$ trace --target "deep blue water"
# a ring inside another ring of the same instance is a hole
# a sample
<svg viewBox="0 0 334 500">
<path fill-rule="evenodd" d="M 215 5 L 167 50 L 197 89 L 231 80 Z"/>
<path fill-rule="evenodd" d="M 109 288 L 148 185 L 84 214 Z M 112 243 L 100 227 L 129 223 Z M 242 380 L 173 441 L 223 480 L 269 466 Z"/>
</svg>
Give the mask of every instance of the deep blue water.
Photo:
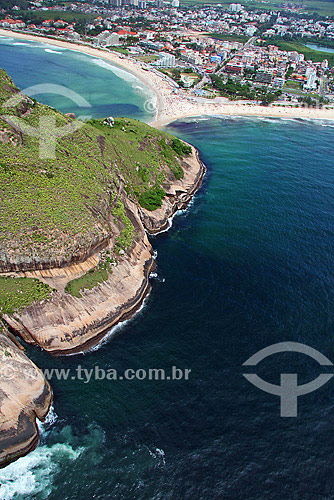
<svg viewBox="0 0 334 500">
<path fill-rule="evenodd" d="M 298 373 L 299 385 L 331 370 L 300 354 L 276 354 L 253 369 L 242 367 L 242 363 L 260 349 L 277 342 L 296 341 L 313 347 L 334 361 L 334 267 L 333 128 L 314 123 L 276 120 L 211 118 L 174 123 L 167 129 L 197 146 L 208 171 L 202 187 L 188 211 L 176 217 L 170 231 L 151 238 L 157 253 L 158 279 L 152 279 L 152 291 L 143 310 L 94 352 L 55 360 L 35 348 L 28 347 L 29 356 L 41 367 L 72 368 L 80 364 L 86 368 L 164 368 L 169 372 L 172 366 L 192 370 L 188 381 L 92 381 L 86 384 L 77 380 L 59 381 L 53 378 L 55 422 L 43 426 L 41 445 L 33 452 L 0 472 L 0 498 L 39 500 L 107 499 L 152 500 L 334 500 L 334 382 L 330 381 L 318 391 L 298 398 L 298 418 L 280 418 L 279 397 L 263 393 L 246 381 L 242 373 L 255 372 L 269 382 L 279 384 L 280 373 Z"/>
</svg>

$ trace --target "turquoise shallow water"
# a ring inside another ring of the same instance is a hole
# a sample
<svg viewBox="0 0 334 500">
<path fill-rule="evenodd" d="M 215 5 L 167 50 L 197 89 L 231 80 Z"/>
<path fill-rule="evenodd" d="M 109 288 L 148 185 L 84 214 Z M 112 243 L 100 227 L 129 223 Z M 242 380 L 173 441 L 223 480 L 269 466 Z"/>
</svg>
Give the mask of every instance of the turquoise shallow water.
<svg viewBox="0 0 334 500">
<path fill-rule="evenodd" d="M 334 496 L 334 381 L 315 392 L 298 399 L 298 418 L 279 418 L 279 398 L 262 392 L 244 380 L 242 363 L 258 350 L 275 342 L 298 341 L 314 347 L 334 361 L 334 252 L 334 210 L 333 187 L 334 129 L 325 124 L 267 119 L 201 118 L 174 123 L 167 130 L 196 145 L 208 169 L 202 188 L 187 211 L 176 216 L 171 231 L 151 238 L 157 253 L 157 277 L 152 278 L 152 291 L 142 311 L 116 332 L 97 350 L 83 355 L 54 359 L 32 347 L 28 348 L 29 356 L 42 368 L 72 368 L 79 364 L 88 368 L 163 368 L 169 371 L 172 366 L 192 370 L 189 381 L 107 381 L 51 380 L 55 396 L 53 419 L 43 426 L 41 444 L 33 453 L 0 471 L 0 498 L 39 500 L 107 499 L 168 500 L 332 500 Z M 311 380 L 328 369 L 301 355 L 285 353 L 263 361 L 255 372 L 268 381 L 278 385 L 281 373 L 298 373 L 300 384 Z"/>
<path fill-rule="evenodd" d="M 144 104 L 146 100 L 152 99 L 152 92 L 137 78 L 130 73 L 119 67 L 102 60 L 76 51 L 63 49 L 52 45 L 48 45 L 37 42 L 28 42 L 0 36 L 0 66 L 10 74 L 15 84 L 23 90 L 39 84 L 54 84 L 62 86 L 75 92 L 89 103 L 91 107 L 80 107 L 67 96 L 52 94 L 47 91 L 47 86 L 45 92 L 33 96 L 42 102 L 65 112 L 73 112 L 77 115 L 90 115 L 94 117 L 117 116 L 126 116 L 147 121 L 153 117 L 145 111 Z M 30 96 L 34 89 L 27 92 Z"/>
</svg>

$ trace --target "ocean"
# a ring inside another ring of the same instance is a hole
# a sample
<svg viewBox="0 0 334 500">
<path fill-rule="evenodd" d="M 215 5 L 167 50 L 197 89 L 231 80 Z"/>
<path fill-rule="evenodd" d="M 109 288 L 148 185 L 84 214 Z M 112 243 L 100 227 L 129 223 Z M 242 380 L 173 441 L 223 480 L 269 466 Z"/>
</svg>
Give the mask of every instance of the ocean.
<svg viewBox="0 0 334 500">
<path fill-rule="evenodd" d="M 114 330 L 99 348 L 85 354 L 61 358 L 52 358 L 37 348 L 27 346 L 28 355 L 42 368 L 74 369 L 79 365 L 88 369 L 163 369 L 169 374 L 173 367 L 191 370 L 188 380 L 90 380 L 50 380 L 54 391 L 54 406 L 46 423 L 41 424 L 41 443 L 35 451 L 0 471 L 0 499 L 31 500 L 115 499 L 120 500 L 334 500 L 334 384 L 333 379 L 316 391 L 299 397 L 297 418 L 280 417 L 280 398 L 257 389 L 244 378 L 243 373 L 255 373 L 269 383 L 279 385 L 281 373 L 297 373 L 299 385 L 310 382 L 322 373 L 331 373 L 331 369 L 300 353 L 289 352 L 272 355 L 255 367 L 242 366 L 247 359 L 261 349 L 282 342 L 298 342 L 316 349 L 334 362 L 334 208 L 333 187 L 334 129 L 326 123 L 295 120 L 211 117 L 200 117 L 176 122 L 167 127 L 168 131 L 196 146 L 208 170 L 202 186 L 187 210 L 177 214 L 169 231 L 150 238 L 157 253 L 157 271 L 152 280 L 152 290 L 140 312 L 132 319 Z M 132 91 L 124 85 L 122 101 L 126 102 Z M 41 82 L 36 71 L 30 78 L 32 84 Z M 11 74 L 18 85 L 19 64 Z"/>
<path fill-rule="evenodd" d="M 6 70 L 12 77 L 16 85 L 27 94 L 50 106 L 60 109 L 63 113 L 74 112 L 77 117 L 89 115 L 94 118 L 110 116 L 126 116 L 145 121 L 151 121 L 154 115 L 152 105 L 154 98 L 153 92 L 134 75 L 120 67 L 98 58 L 72 50 L 60 48 L 56 46 L 37 42 L 26 41 L 0 36 L 0 67 Z M 35 88 L 36 85 L 44 85 L 40 90 Z M 58 89 L 54 89 L 51 85 L 59 85 Z M 76 93 L 74 97 L 66 90 Z"/>
</svg>

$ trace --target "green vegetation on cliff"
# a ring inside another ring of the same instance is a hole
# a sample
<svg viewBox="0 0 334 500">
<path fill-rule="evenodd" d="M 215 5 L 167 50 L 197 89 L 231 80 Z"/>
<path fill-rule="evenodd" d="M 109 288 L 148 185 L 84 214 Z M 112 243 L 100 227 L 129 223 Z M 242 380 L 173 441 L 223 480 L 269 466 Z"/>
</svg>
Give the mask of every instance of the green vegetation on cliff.
<svg viewBox="0 0 334 500">
<path fill-rule="evenodd" d="M 39 139 L 23 133 L 4 121 L 0 119 L 0 180 L 2 188 L 0 195 L 0 267 L 4 252 L 29 255 L 35 260 L 55 256 L 60 253 L 70 258 L 71 252 L 106 235 L 109 231 L 110 204 L 122 182 L 128 196 L 135 202 L 142 201 L 145 207 L 145 199 L 152 194 L 152 188 L 162 194 L 163 184 L 171 176 L 180 179 L 184 174 L 178 157 L 188 154 L 188 146 L 182 147 L 181 141 L 175 142 L 173 137 L 136 120 L 120 118 L 115 120 L 114 128 L 104 124 L 102 120 L 91 120 L 76 131 L 57 139 L 56 158 L 39 158 Z M 39 128 L 40 119 L 50 117 L 56 121 L 57 128 L 69 125 L 73 120 L 50 108 L 28 99 L 21 99 L 19 103 L 9 106 L 3 106 L 13 94 L 21 96 L 5 72 L 0 70 L 0 115 L 17 115 L 21 123 Z M 156 199 L 158 207 L 161 200 Z"/>
<path fill-rule="evenodd" d="M 36 301 L 40 301 L 48 297 L 52 291 L 49 286 L 36 279 L 28 278 L 20 278 L 4 277 L 0 276 L 0 318 L 2 314 L 10 314 L 15 311 L 19 311 Z"/>
<path fill-rule="evenodd" d="M 0 70 L 0 272 L 59 266 L 81 259 L 108 238 L 112 240 L 115 256 L 130 250 L 135 235 L 135 231 L 123 203 L 125 198 L 151 211 L 161 206 L 166 184 L 183 178 L 182 159 L 190 154 L 191 148 L 176 138 L 133 119 L 116 118 L 113 127 L 101 120 L 93 119 L 84 123 L 76 120 L 21 94 L 7 74 Z M 107 270 L 99 269 L 77 284 L 75 293 L 91 284 L 106 279 Z M 51 122 L 58 136 L 55 141 L 55 154 L 53 158 L 48 137 Z M 22 301 L 17 301 L 17 307 L 12 303 L 11 308 L 20 308 Z M 0 308 L 5 301 L 0 294 Z M 65 128 L 71 128 L 64 134 Z"/>
<path fill-rule="evenodd" d="M 105 282 L 108 278 L 108 270 L 104 269 L 98 267 L 98 268 L 93 269 L 85 274 L 81 277 L 74 280 L 70 281 L 66 287 L 65 291 L 78 298 L 82 297 L 81 291 L 85 289 L 91 289 L 100 283 Z"/>
</svg>

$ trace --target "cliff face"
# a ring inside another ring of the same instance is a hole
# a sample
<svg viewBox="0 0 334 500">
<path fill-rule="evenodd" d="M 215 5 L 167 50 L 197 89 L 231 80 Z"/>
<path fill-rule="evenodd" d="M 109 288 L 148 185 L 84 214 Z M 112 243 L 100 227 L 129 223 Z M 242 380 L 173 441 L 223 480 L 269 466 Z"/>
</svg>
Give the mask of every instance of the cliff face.
<svg viewBox="0 0 334 500">
<path fill-rule="evenodd" d="M 192 147 L 192 152 L 187 160 L 181 162 L 184 175 L 182 179 L 168 183 L 164 187 L 167 196 L 162 200 L 162 205 L 153 212 L 148 211 L 143 208 L 139 207 L 140 216 L 147 231 L 151 234 L 155 234 L 168 227 L 168 219 L 178 210 L 185 208 L 200 185 L 205 171 L 204 167 L 199 159 L 198 154 L 196 149 Z"/>
<path fill-rule="evenodd" d="M 174 137 L 135 120 L 116 117 L 112 126 L 105 120 L 92 120 L 82 123 L 51 108 L 36 102 L 21 94 L 6 73 L 0 69 L 0 184 L 0 273 L 21 272 L 59 268 L 82 262 L 107 247 L 111 239 L 117 240 L 114 230 L 115 219 L 124 226 L 120 244 L 127 249 L 131 243 L 131 225 L 119 202 L 128 199 L 139 207 L 153 211 L 161 206 L 163 213 L 167 208 L 168 187 L 184 175 L 182 164 L 186 164 L 192 149 Z M 48 157 L 43 156 L 40 145 L 49 126 L 49 135 L 57 134 L 54 152 Z"/>
<path fill-rule="evenodd" d="M 36 425 L 36 418 L 44 420 L 49 410 L 52 400 L 52 393 L 49 385 L 40 371 L 7 336 L 0 334 L 0 467 L 4 466 L 35 448 L 38 442 L 38 429 Z"/>
<path fill-rule="evenodd" d="M 41 159 L 36 138 L 20 134 L 3 116 L 8 113 L 35 126 L 40 118 L 51 115 L 59 127 L 69 125 L 74 119 L 22 96 L 4 71 L 0 69 L 0 181 L 2 188 L 0 192 L 0 332 L 3 324 L 28 343 L 35 344 L 52 354 L 59 355 L 82 351 L 92 346 L 115 324 L 131 316 L 140 306 L 150 288 L 149 277 L 155 266 L 152 247 L 146 233 L 156 233 L 168 227 L 170 217 L 179 209 L 185 207 L 200 184 L 205 170 L 195 149 L 174 137 L 134 120 L 115 118 L 113 128 L 102 120 L 93 120 L 80 126 L 80 130 L 58 139 L 55 159 Z M 33 449 L 38 441 L 36 418 L 45 419 L 52 399 L 51 389 L 40 371 L 9 338 L 9 331 L 6 336 L 0 334 L 0 467 Z"/>
<path fill-rule="evenodd" d="M 113 266 L 107 280 L 98 284 L 91 289 L 81 290 L 81 297 L 77 297 L 65 292 L 64 287 L 64 281 L 78 278 L 91 268 L 100 258 L 99 254 L 95 254 L 95 262 L 82 262 L 79 272 L 73 265 L 65 268 L 66 276 L 57 269 L 42 273 L 33 273 L 41 279 L 45 279 L 56 290 L 50 298 L 39 303 L 35 303 L 20 312 L 9 315 L 4 315 L 4 320 L 29 343 L 35 343 L 51 353 L 60 354 L 65 354 L 71 351 L 81 351 L 90 346 L 94 339 L 95 343 L 107 329 L 133 312 L 141 303 L 149 289 L 149 275 L 154 266 L 153 251 L 140 220 L 136 206 L 128 200 L 128 206 L 132 211 L 136 234 L 130 249 L 118 257 L 117 265 Z M 112 249 L 112 239 L 106 248 Z"/>
<path fill-rule="evenodd" d="M 184 166 L 184 179 L 163 185 L 167 195 L 161 208 L 152 212 L 141 208 L 127 198 L 123 198 L 124 205 L 133 225 L 135 237 L 129 250 L 119 256 L 107 280 L 98 284 L 91 289 L 84 289 L 79 298 L 65 292 L 66 283 L 83 275 L 98 264 L 102 255 L 98 252 L 78 265 L 71 265 L 62 269 L 58 268 L 24 274 L 29 277 L 33 276 L 48 284 L 56 291 L 48 299 L 35 303 L 19 312 L 4 315 L 5 322 L 27 342 L 36 344 L 53 354 L 65 354 L 84 350 L 100 340 L 110 327 L 127 318 L 139 307 L 149 290 L 149 275 L 155 266 L 152 247 L 146 235 L 145 229 L 151 233 L 159 232 L 167 226 L 169 218 L 179 209 L 184 207 L 200 184 L 205 169 L 197 157 L 196 149 L 193 149 L 191 156 Z M 103 251 L 112 250 L 115 239 L 111 237 Z M 117 237 L 117 230 L 113 229 Z"/>
</svg>

